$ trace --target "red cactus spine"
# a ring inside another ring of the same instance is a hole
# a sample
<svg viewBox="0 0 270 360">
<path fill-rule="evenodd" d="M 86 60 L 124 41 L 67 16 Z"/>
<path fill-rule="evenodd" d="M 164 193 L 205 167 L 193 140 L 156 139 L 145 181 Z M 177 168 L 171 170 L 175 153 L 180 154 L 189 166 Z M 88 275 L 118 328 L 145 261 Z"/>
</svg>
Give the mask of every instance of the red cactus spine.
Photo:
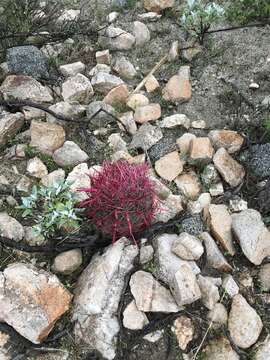
<svg viewBox="0 0 270 360">
<path fill-rule="evenodd" d="M 155 189 L 155 185 L 147 175 L 149 169 L 147 164 L 130 164 L 124 161 L 111 162 L 104 162 L 101 170 L 96 172 L 90 176 L 91 184 L 89 188 L 80 189 L 80 191 L 85 192 L 89 197 L 78 205 L 85 209 L 85 214 L 94 225 L 105 234 L 111 236 L 113 244 L 118 238 L 124 236 L 131 237 L 136 244 L 134 235 L 148 227 L 151 223 L 158 207 L 158 202 Z"/>
</svg>

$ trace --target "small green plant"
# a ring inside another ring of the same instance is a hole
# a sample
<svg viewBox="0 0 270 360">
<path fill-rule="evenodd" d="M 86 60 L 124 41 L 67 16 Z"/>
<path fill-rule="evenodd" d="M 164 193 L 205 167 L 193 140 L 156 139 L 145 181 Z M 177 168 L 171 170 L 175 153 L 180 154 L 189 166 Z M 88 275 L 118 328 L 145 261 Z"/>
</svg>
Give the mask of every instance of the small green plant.
<svg viewBox="0 0 270 360">
<path fill-rule="evenodd" d="M 76 202 L 75 194 L 70 191 L 70 184 L 62 180 L 63 181 L 56 182 L 51 186 L 47 187 L 43 186 L 33 186 L 32 193 L 27 197 L 22 197 L 22 204 L 18 208 L 24 211 L 21 216 L 31 218 L 36 224 L 34 226 L 34 230 L 37 234 L 45 236 L 51 236 L 58 230 L 62 228 L 71 230 L 75 230 L 79 228 L 80 220 L 78 213 L 83 210 L 75 208 Z"/>
<path fill-rule="evenodd" d="M 181 24 L 186 31 L 190 34 L 198 39 L 200 44 L 203 44 L 205 35 L 208 31 L 212 25 L 222 18 L 225 13 L 224 8 L 214 2 L 205 3 L 201 0 L 187 0 L 187 5 L 185 9 L 181 18 Z"/>
<path fill-rule="evenodd" d="M 269 0 L 235 0 L 231 2 L 231 3 L 226 12 L 226 16 L 229 21 L 233 23 L 240 24 L 246 24 L 255 21 L 260 21 L 265 22 L 267 19 L 269 23 L 270 11 L 270 4 Z"/>
</svg>

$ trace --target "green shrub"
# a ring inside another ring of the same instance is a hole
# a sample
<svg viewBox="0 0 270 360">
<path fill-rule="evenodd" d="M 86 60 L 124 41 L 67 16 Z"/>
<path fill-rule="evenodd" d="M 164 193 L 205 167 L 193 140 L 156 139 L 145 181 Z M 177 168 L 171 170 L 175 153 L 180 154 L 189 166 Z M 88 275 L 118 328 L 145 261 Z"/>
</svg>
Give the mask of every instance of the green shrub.
<svg viewBox="0 0 270 360">
<path fill-rule="evenodd" d="M 70 184 L 64 181 L 59 181 L 48 187 L 42 186 L 34 186 L 31 195 L 27 197 L 22 197 L 22 205 L 17 208 L 23 210 L 22 216 L 26 217 L 35 222 L 34 229 L 36 233 L 45 236 L 51 236 L 58 230 L 62 228 L 71 230 L 75 230 L 79 228 L 80 220 L 78 213 L 82 210 L 75 208 L 76 201 L 74 193 L 70 191 Z"/>
<path fill-rule="evenodd" d="M 239 24 L 245 24 L 250 23 L 256 21 L 260 21 L 265 22 L 267 19 L 269 23 L 270 17 L 270 4 L 269 0 L 233 0 L 227 10 L 226 15 L 227 19 L 231 22 Z"/>
<path fill-rule="evenodd" d="M 197 37 L 200 43 L 202 44 L 206 33 L 210 28 L 214 24 L 223 17 L 225 12 L 223 8 L 219 5 L 213 2 L 206 3 L 202 0 L 187 0 L 187 4 L 183 12 L 181 19 L 181 24 L 186 31 L 193 36 Z"/>
</svg>

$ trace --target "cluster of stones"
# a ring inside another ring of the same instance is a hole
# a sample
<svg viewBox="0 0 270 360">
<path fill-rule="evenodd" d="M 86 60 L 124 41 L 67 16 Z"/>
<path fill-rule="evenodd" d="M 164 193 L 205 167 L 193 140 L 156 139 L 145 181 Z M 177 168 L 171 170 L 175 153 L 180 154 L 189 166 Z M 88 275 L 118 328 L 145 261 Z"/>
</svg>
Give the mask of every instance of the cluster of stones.
<svg viewBox="0 0 270 360">
<path fill-rule="evenodd" d="M 131 33 L 112 25 L 120 14 L 111 12 L 108 17 L 109 24 L 99 38 L 99 44 L 103 50 L 96 52 L 96 66 L 90 69 L 82 62 L 60 65 L 59 70 L 64 79 L 56 98 L 49 87 L 42 85 L 40 79 L 47 76 L 46 54 L 57 50 L 47 46 L 39 50 L 34 47 L 9 49 L 6 64 L 1 64 L 1 73 L 6 75 L 0 87 L 0 95 L 6 100 L 27 100 L 44 105 L 56 113 L 79 121 L 86 117 L 97 127 L 93 135 L 106 134 L 111 115 L 119 119 L 119 131 L 108 136 L 108 144 L 112 151 L 111 161 L 123 159 L 133 163 L 145 162 L 147 152 L 163 138 L 166 129 L 181 128 L 186 132 L 176 140 L 175 149 L 155 161 L 149 175 L 155 184 L 161 206 L 155 217 L 155 222 L 167 222 L 186 210 L 200 225 L 183 221 L 180 234 L 161 234 L 150 242 L 142 238 L 139 249 L 123 237 L 116 244 L 105 249 L 104 253 L 95 255 L 78 280 L 73 301 L 72 316 L 76 341 L 97 350 L 107 359 L 114 359 L 116 355 L 117 338 L 120 328 L 117 312 L 127 276 L 133 269 L 135 259 L 139 257 L 141 269 L 131 276 L 129 284 L 133 300 L 123 309 L 122 326 L 131 331 L 143 329 L 149 322 L 149 313 L 179 313 L 172 327 L 181 350 L 186 351 L 190 342 L 196 337 L 195 320 L 180 312 L 188 305 L 198 301 L 207 309 L 209 322 L 215 327 L 227 326 L 232 343 L 243 350 L 256 344 L 263 329 L 262 319 L 241 293 L 241 289 L 248 285 L 239 278 L 237 282 L 232 275 L 234 269 L 233 258 L 236 254 L 236 242 L 248 260 L 255 265 L 261 265 L 263 260 L 270 255 L 270 234 L 257 210 L 248 209 L 246 202 L 240 199 L 231 200 L 229 206 L 215 203 L 216 198 L 224 194 L 224 188 L 235 188 L 244 181 L 245 169 L 235 158 L 245 139 L 235 131 L 225 130 L 205 131 L 205 121 L 192 121 L 187 115 L 178 113 L 163 117 L 160 104 L 149 101 L 153 92 L 160 90 L 165 101 L 173 103 L 188 102 L 192 97 L 192 88 L 189 66 L 181 66 L 162 89 L 155 75 L 148 76 L 143 91 L 136 92 L 128 83 L 137 77 L 137 68 L 121 53 L 149 44 L 151 34 L 145 22 L 158 20 L 162 10 L 173 6 L 174 0 L 144 0 L 144 6 L 148 13 L 142 14 L 134 21 Z M 81 201 L 85 195 L 77 192 L 78 188 L 89 186 L 89 174 L 101 165 L 88 167 L 89 155 L 68 137 L 67 124 L 40 110 L 25 106 L 22 112 L 10 113 L 0 109 L 0 146 L 2 150 L 17 133 L 21 143 L 7 149 L 3 158 L 27 160 L 26 171 L 15 185 L 18 192 L 27 193 L 37 181 L 46 187 L 61 179 L 72 182 L 71 189 Z M 71 307 L 72 296 L 55 275 L 29 264 L 13 263 L 0 273 L 0 321 L 8 324 L 27 339 L 37 344 L 45 340 L 59 318 Z M 24 241 L 32 245 L 42 245 L 47 239 L 35 235 L 31 227 L 25 227 L 3 210 L 0 214 L 1 236 L 17 241 Z M 83 260 L 81 250 L 76 249 L 59 254 L 54 260 L 51 270 L 57 274 L 68 275 L 80 268 Z M 240 359 L 227 337 L 223 336 L 217 340 L 209 342 L 204 350 L 208 359 L 214 360 L 222 356 L 230 360 Z M 39 157 L 27 158 L 26 150 L 30 144 L 40 153 L 50 157 L 60 168 L 50 173 Z M 255 360 L 270 357 L 270 338 L 256 346 Z M 267 263 L 261 267 L 259 276 L 265 292 L 270 289 L 270 267 Z M 8 335 L 0 332 L 0 358 L 8 359 Z M 207 267 L 216 273 L 215 277 L 202 275 L 199 265 L 203 254 L 207 260 Z M 177 41 L 171 47 L 170 62 L 179 57 Z M 162 331 L 146 335 L 144 340 L 157 341 L 162 335 Z M 225 293 L 232 299 L 230 309 L 226 309 L 222 302 Z M 74 19 L 79 13 L 66 11 L 63 19 Z M 27 60 L 22 64 L 14 65 L 18 52 Z M 17 206 L 16 200 L 9 196 L 4 200 L 11 206 Z M 123 141 L 122 132 L 126 129 L 130 137 L 130 143 Z M 7 178 L 0 175 L 0 185 L 10 185 Z M 120 103 L 130 110 L 123 113 L 117 112 Z M 130 155 L 132 148 L 143 152 L 135 157 Z M 195 136 L 193 129 L 200 129 L 205 136 Z M 26 67 L 32 57 L 40 60 Z M 102 96 L 103 101 L 95 101 L 95 95 Z M 30 129 L 19 133 L 27 123 Z M 92 117 L 101 108 L 107 113 L 102 112 Z M 231 255 L 231 260 L 226 260 L 225 254 Z"/>
</svg>

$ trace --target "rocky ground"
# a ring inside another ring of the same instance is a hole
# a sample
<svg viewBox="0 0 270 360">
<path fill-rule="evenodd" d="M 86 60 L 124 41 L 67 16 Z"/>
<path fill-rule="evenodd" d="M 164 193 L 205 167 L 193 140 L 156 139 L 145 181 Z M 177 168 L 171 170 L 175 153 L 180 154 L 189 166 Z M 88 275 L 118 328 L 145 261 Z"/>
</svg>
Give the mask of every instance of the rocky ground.
<svg viewBox="0 0 270 360">
<path fill-rule="evenodd" d="M 269 135 L 264 125 L 269 116 L 270 98 L 269 76 L 270 68 L 269 26 L 248 28 L 208 35 L 203 47 L 190 41 L 176 23 L 179 3 L 173 0 L 97 1 L 68 2 L 63 18 L 93 18 L 100 30 L 97 40 L 70 39 L 62 43 L 46 45 L 42 47 L 28 46 L 8 49 L 0 69 L 0 168 L 0 359 L 34 359 L 38 360 L 87 359 L 229 360 L 245 359 L 270 360 L 270 319 L 269 315 L 270 265 L 269 199 L 270 153 Z M 100 168 L 103 160 L 125 160 L 132 164 L 149 163 L 149 176 L 155 184 L 160 204 L 153 225 L 137 237 L 138 247 L 129 239 L 121 238 L 112 246 L 107 238 L 89 244 L 91 229 L 85 225 L 77 235 L 77 246 L 72 239 L 62 242 L 69 234 L 58 234 L 50 241 L 33 233 L 31 221 L 24 219 L 18 207 L 22 197 L 30 193 L 34 183 L 49 186 L 62 178 L 72 182 L 71 189 L 80 201 L 86 197 L 76 189 L 89 186 L 88 174 Z M 16 108 L 2 101 L 17 102 Z"/>
</svg>

